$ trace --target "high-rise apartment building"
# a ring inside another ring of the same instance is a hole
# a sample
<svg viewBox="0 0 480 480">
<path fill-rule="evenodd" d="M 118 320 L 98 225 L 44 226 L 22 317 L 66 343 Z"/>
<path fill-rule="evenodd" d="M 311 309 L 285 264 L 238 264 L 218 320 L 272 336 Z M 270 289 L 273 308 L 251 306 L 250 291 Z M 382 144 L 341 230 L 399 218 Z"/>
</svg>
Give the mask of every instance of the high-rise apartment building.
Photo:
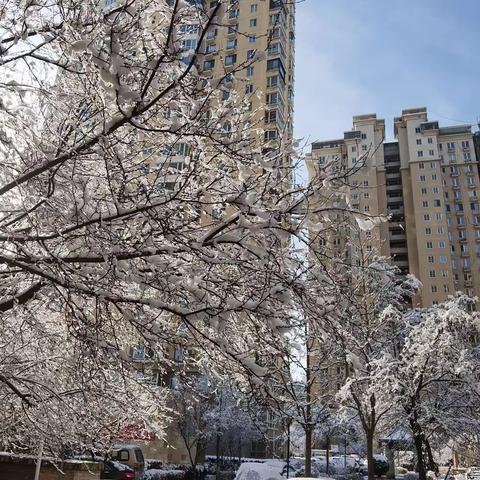
<svg viewBox="0 0 480 480">
<path fill-rule="evenodd" d="M 314 142 L 307 164 L 310 176 L 317 174 L 321 166 L 330 161 L 334 167 L 349 172 L 349 183 L 351 187 L 351 206 L 360 212 L 373 215 L 390 215 L 389 221 L 375 227 L 371 233 L 365 232 L 366 248 L 391 258 L 392 263 L 399 267 L 403 273 L 412 272 L 424 285 L 414 303 L 419 306 L 429 306 L 445 301 L 449 294 L 459 291 L 480 296 L 480 188 L 478 158 L 475 149 L 475 137 L 470 125 L 440 127 L 438 122 L 428 120 L 426 108 L 403 110 L 401 116 L 394 120 L 396 142 L 383 143 L 384 123 L 373 115 L 354 116 L 352 131 L 346 132 L 343 139 L 326 142 Z"/>
<path fill-rule="evenodd" d="M 225 77 L 224 100 L 228 100 L 231 89 L 235 89 L 238 94 L 247 96 L 252 113 L 251 124 L 264 129 L 263 137 L 259 141 L 274 141 L 281 135 L 292 135 L 293 129 L 294 55 L 295 43 L 295 3 L 282 0 L 230 0 L 225 2 L 226 10 L 225 18 L 218 24 L 211 27 L 207 34 L 202 50 L 203 55 L 199 70 L 206 76 L 217 78 Z M 211 7 L 219 2 L 209 1 Z M 236 72 L 231 77 L 229 72 Z"/>
<path fill-rule="evenodd" d="M 281 138 L 291 138 L 293 133 L 293 112 L 295 25 L 295 2 L 284 0 L 186 0 L 192 7 L 192 15 L 181 21 L 176 34 L 179 58 L 187 65 L 196 54 L 195 65 L 201 80 L 214 80 L 221 96 L 212 98 L 206 110 L 213 108 L 223 101 L 228 113 L 228 103 L 232 95 L 237 95 L 236 105 L 244 98 L 248 109 L 246 118 L 251 128 L 255 146 L 267 147 Z M 146 170 L 157 187 L 174 190 L 179 175 L 185 167 L 185 157 L 190 154 L 190 146 L 180 138 L 171 148 L 167 145 L 159 152 L 147 147 L 144 151 Z M 265 411 L 264 422 L 265 439 L 261 441 L 256 440 L 243 447 L 247 457 L 276 456 L 283 453 L 282 428 L 281 419 Z M 186 463 L 187 453 L 178 432 L 174 426 L 167 430 L 167 440 L 145 442 L 144 447 L 153 456 L 166 462 Z M 196 7 L 203 12 L 211 12 L 221 2 L 224 8 L 219 9 L 225 14 L 215 19 L 208 31 L 203 32 L 200 18 L 206 17 L 194 13 Z M 203 212 L 198 221 L 214 221 L 222 215 L 213 208 L 210 212 Z M 174 375 L 162 379 L 162 384 L 171 385 Z M 222 117 L 223 129 L 231 120 L 228 116 Z M 171 7 L 175 4 L 174 0 L 165 0 Z M 107 0 L 111 6 L 115 0 Z"/>
</svg>

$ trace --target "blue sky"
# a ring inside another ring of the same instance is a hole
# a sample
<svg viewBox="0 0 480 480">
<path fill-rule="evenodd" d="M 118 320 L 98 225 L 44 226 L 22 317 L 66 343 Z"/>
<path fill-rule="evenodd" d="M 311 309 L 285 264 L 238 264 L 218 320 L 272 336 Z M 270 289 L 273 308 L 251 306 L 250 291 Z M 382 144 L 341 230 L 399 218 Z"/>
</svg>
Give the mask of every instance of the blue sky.
<svg viewBox="0 0 480 480">
<path fill-rule="evenodd" d="M 387 138 L 392 139 L 393 117 L 399 115 L 402 109 L 424 106 L 429 107 L 429 120 L 439 120 L 443 126 L 458 123 L 475 123 L 480 111 L 480 0 L 306 0 L 297 6 L 296 37 L 295 135 L 309 141 L 343 137 L 343 132 L 350 129 L 353 114 L 375 113 L 387 121 Z"/>
</svg>

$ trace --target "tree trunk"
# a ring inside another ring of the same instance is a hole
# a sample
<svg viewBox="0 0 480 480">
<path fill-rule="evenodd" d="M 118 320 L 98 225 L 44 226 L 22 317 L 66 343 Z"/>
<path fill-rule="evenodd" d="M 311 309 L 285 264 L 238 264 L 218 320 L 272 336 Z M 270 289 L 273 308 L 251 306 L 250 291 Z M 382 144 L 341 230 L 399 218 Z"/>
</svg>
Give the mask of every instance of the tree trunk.
<svg viewBox="0 0 480 480">
<path fill-rule="evenodd" d="M 311 428 L 306 428 L 305 431 L 305 476 L 310 478 L 311 474 L 311 469 L 312 447 L 312 440 L 313 432 Z"/>
<path fill-rule="evenodd" d="M 313 433 L 311 403 L 312 399 L 311 364 L 311 350 L 312 346 L 307 322 L 305 325 L 306 351 L 306 370 L 305 368 L 306 380 L 305 390 L 306 398 L 305 421 L 305 477 L 311 477 L 312 442 Z"/>
<path fill-rule="evenodd" d="M 330 438 L 331 437 L 327 436 L 326 441 L 326 473 L 328 476 L 329 472 L 330 456 Z"/>
<path fill-rule="evenodd" d="M 428 460 L 428 469 L 438 474 L 439 470 L 437 465 L 434 459 L 433 454 L 430 443 L 429 443 L 428 439 L 425 438 L 424 442 Z"/>
<path fill-rule="evenodd" d="M 367 449 L 367 456 L 368 476 L 368 480 L 374 480 L 375 476 L 375 468 L 373 454 L 374 456 L 374 447 L 373 443 L 374 441 L 373 436 L 373 431 L 367 431 L 366 433 Z"/>
<path fill-rule="evenodd" d="M 422 435 L 417 433 L 418 434 L 414 434 L 414 443 L 416 451 L 417 459 L 417 471 L 419 476 L 419 480 L 426 480 L 426 468 L 423 453 L 423 442 Z"/>
<path fill-rule="evenodd" d="M 216 480 L 219 480 L 220 476 L 220 436 L 217 432 L 216 437 Z"/>
</svg>

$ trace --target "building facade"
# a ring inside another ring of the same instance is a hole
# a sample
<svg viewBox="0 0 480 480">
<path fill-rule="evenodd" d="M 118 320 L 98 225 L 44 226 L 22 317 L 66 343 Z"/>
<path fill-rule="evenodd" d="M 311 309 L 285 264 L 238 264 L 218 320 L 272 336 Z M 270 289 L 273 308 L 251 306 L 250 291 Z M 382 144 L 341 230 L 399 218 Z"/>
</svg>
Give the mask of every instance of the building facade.
<svg viewBox="0 0 480 480">
<path fill-rule="evenodd" d="M 405 109 L 394 121 L 396 142 L 384 142 L 384 123 L 373 115 L 354 116 L 352 131 L 346 132 L 343 139 L 327 142 L 315 142 L 307 162 L 310 176 L 317 174 L 316 169 L 324 163 L 333 160 L 345 170 L 350 169 L 349 180 L 351 187 L 351 207 L 366 214 L 377 215 L 389 215 L 389 220 L 374 229 L 367 239 L 367 248 L 375 249 L 378 254 L 389 256 L 392 262 L 404 273 L 413 273 L 424 285 L 414 301 L 414 305 L 426 307 L 443 302 L 452 293 L 459 291 L 480 297 L 480 187 L 478 161 L 475 145 L 478 145 L 478 134 L 474 135 L 470 124 L 442 128 L 437 121 L 429 122 L 426 108 Z M 353 168 L 360 161 L 358 169 Z"/>
</svg>

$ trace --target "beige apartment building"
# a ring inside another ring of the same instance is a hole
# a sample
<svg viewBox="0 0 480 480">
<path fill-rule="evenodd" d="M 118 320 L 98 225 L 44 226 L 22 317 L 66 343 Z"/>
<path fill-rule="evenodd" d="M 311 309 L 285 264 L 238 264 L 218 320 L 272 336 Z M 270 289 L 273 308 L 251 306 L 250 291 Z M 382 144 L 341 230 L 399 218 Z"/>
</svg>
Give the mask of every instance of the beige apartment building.
<svg viewBox="0 0 480 480">
<path fill-rule="evenodd" d="M 389 221 L 375 227 L 371 233 L 364 231 L 366 248 L 376 254 L 387 255 L 403 273 L 413 273 L 422 283 L 423 287 L 414 301 L 415 306 L 429 306 L 445 301 L 449 294 L 459 291 L 480 297 L 480 187 L 478 161 L 475 150 L 474 136 L 471 125 L 440 127 L 437 121 L 429 121 L 426 108 L 405 109 L 394 121 L 396 142 L 384 142 L 384 121 L 377 119 L 375 114 L 354 117 L 352 130 L 344 133 L 344 138 L 332 141 L 314 142 L 307 163 L 310 177 L 319 173 L 321 166 L 332 162 L 343 170 L 350 169 L 351 207 L 366 214 L 377 215 L 389 215 Z M 352 262 L 356 254 L 352 251 Z"/>
<path fill-rule="evenodd" d="M 224 101 L 229 99 L 229 89 L 247 97 L 252 114 L 251 125 L 264 129 L 263 137 L 258 140 L 262 142 L 276 141 L 281 135 L 292 135 L 293 129 L 294 54 L 295 44 L 295 3 L 282 0 L 239 0 L 228 2 L 225 18 L 221 21 L 221 26 L 214 26 L 207 32 L 200 69 L 203 75 L 215 78 L 225 77 L 224 83 L 227 88 L 224 93 Z M 208 3 L 215 5 L 217 1 Z M 231 71 L 234 75 L 228 76 Z"/>
<path fill-rule="evenodd" d="M 196 67 L 200 75 L 206 79 L 222 79 L 218 89 L 223 93 L 219 99 L 212 100 L 210 108 L 214 109 L 218 102 L 222 102 L 228 112 L 228 103 L 232 96 L 236 96 L 236 105 L 244 99 L 248 106 L 248 123 L 254 136 L 254 146 L 273 147 L 280 138 L 292 138 L 293 128 L 294 53 L 295 43 L 295 3 L 287 0 L 222 0 L 225 6 L 225 15 L 208 30 L 198 51 Z M 185 165 L 185 157 L 190 154 L 188 144 L 180 141 L 170 148 L 166 146 L 161 152 L 146 148 L 143 153 L 145 157 L 146 172 L 157 187 L 173 190 Z M 281 420 L 265 412 L 265 439 L 244 446 L 243 453 L 248 457 L 270 457 L 283 454 L 282 425 Z M 142 442 L 143 447 L 154 458 L 158 458 L 167 463 L 188 463 L 188 454 L 176 429 L 173 425 L 167 432 L 166 440 Z M 177 38 L 180 46 L 180 56 L 187 65 L 199 45 L 202 25 L 192 17 L 191 23 L 180 24 Z M 211 212 L 204 212 L 198 221 L 213 222 L 222 216 L 220 209 L 212 208 Z M 213 9 L 219 1 L 186 0 L 191 4 Z M 172 381 L 176 376 L 167 379 L 156 376 L 155 383 L 174 388 Z M 137 363 L 141 364 L 146 361 L 142 359 Z M 227 117 L 225 124 L 232 120 Z M 201 377 L 200 372 L 192 372 Z"/>
</svg>

